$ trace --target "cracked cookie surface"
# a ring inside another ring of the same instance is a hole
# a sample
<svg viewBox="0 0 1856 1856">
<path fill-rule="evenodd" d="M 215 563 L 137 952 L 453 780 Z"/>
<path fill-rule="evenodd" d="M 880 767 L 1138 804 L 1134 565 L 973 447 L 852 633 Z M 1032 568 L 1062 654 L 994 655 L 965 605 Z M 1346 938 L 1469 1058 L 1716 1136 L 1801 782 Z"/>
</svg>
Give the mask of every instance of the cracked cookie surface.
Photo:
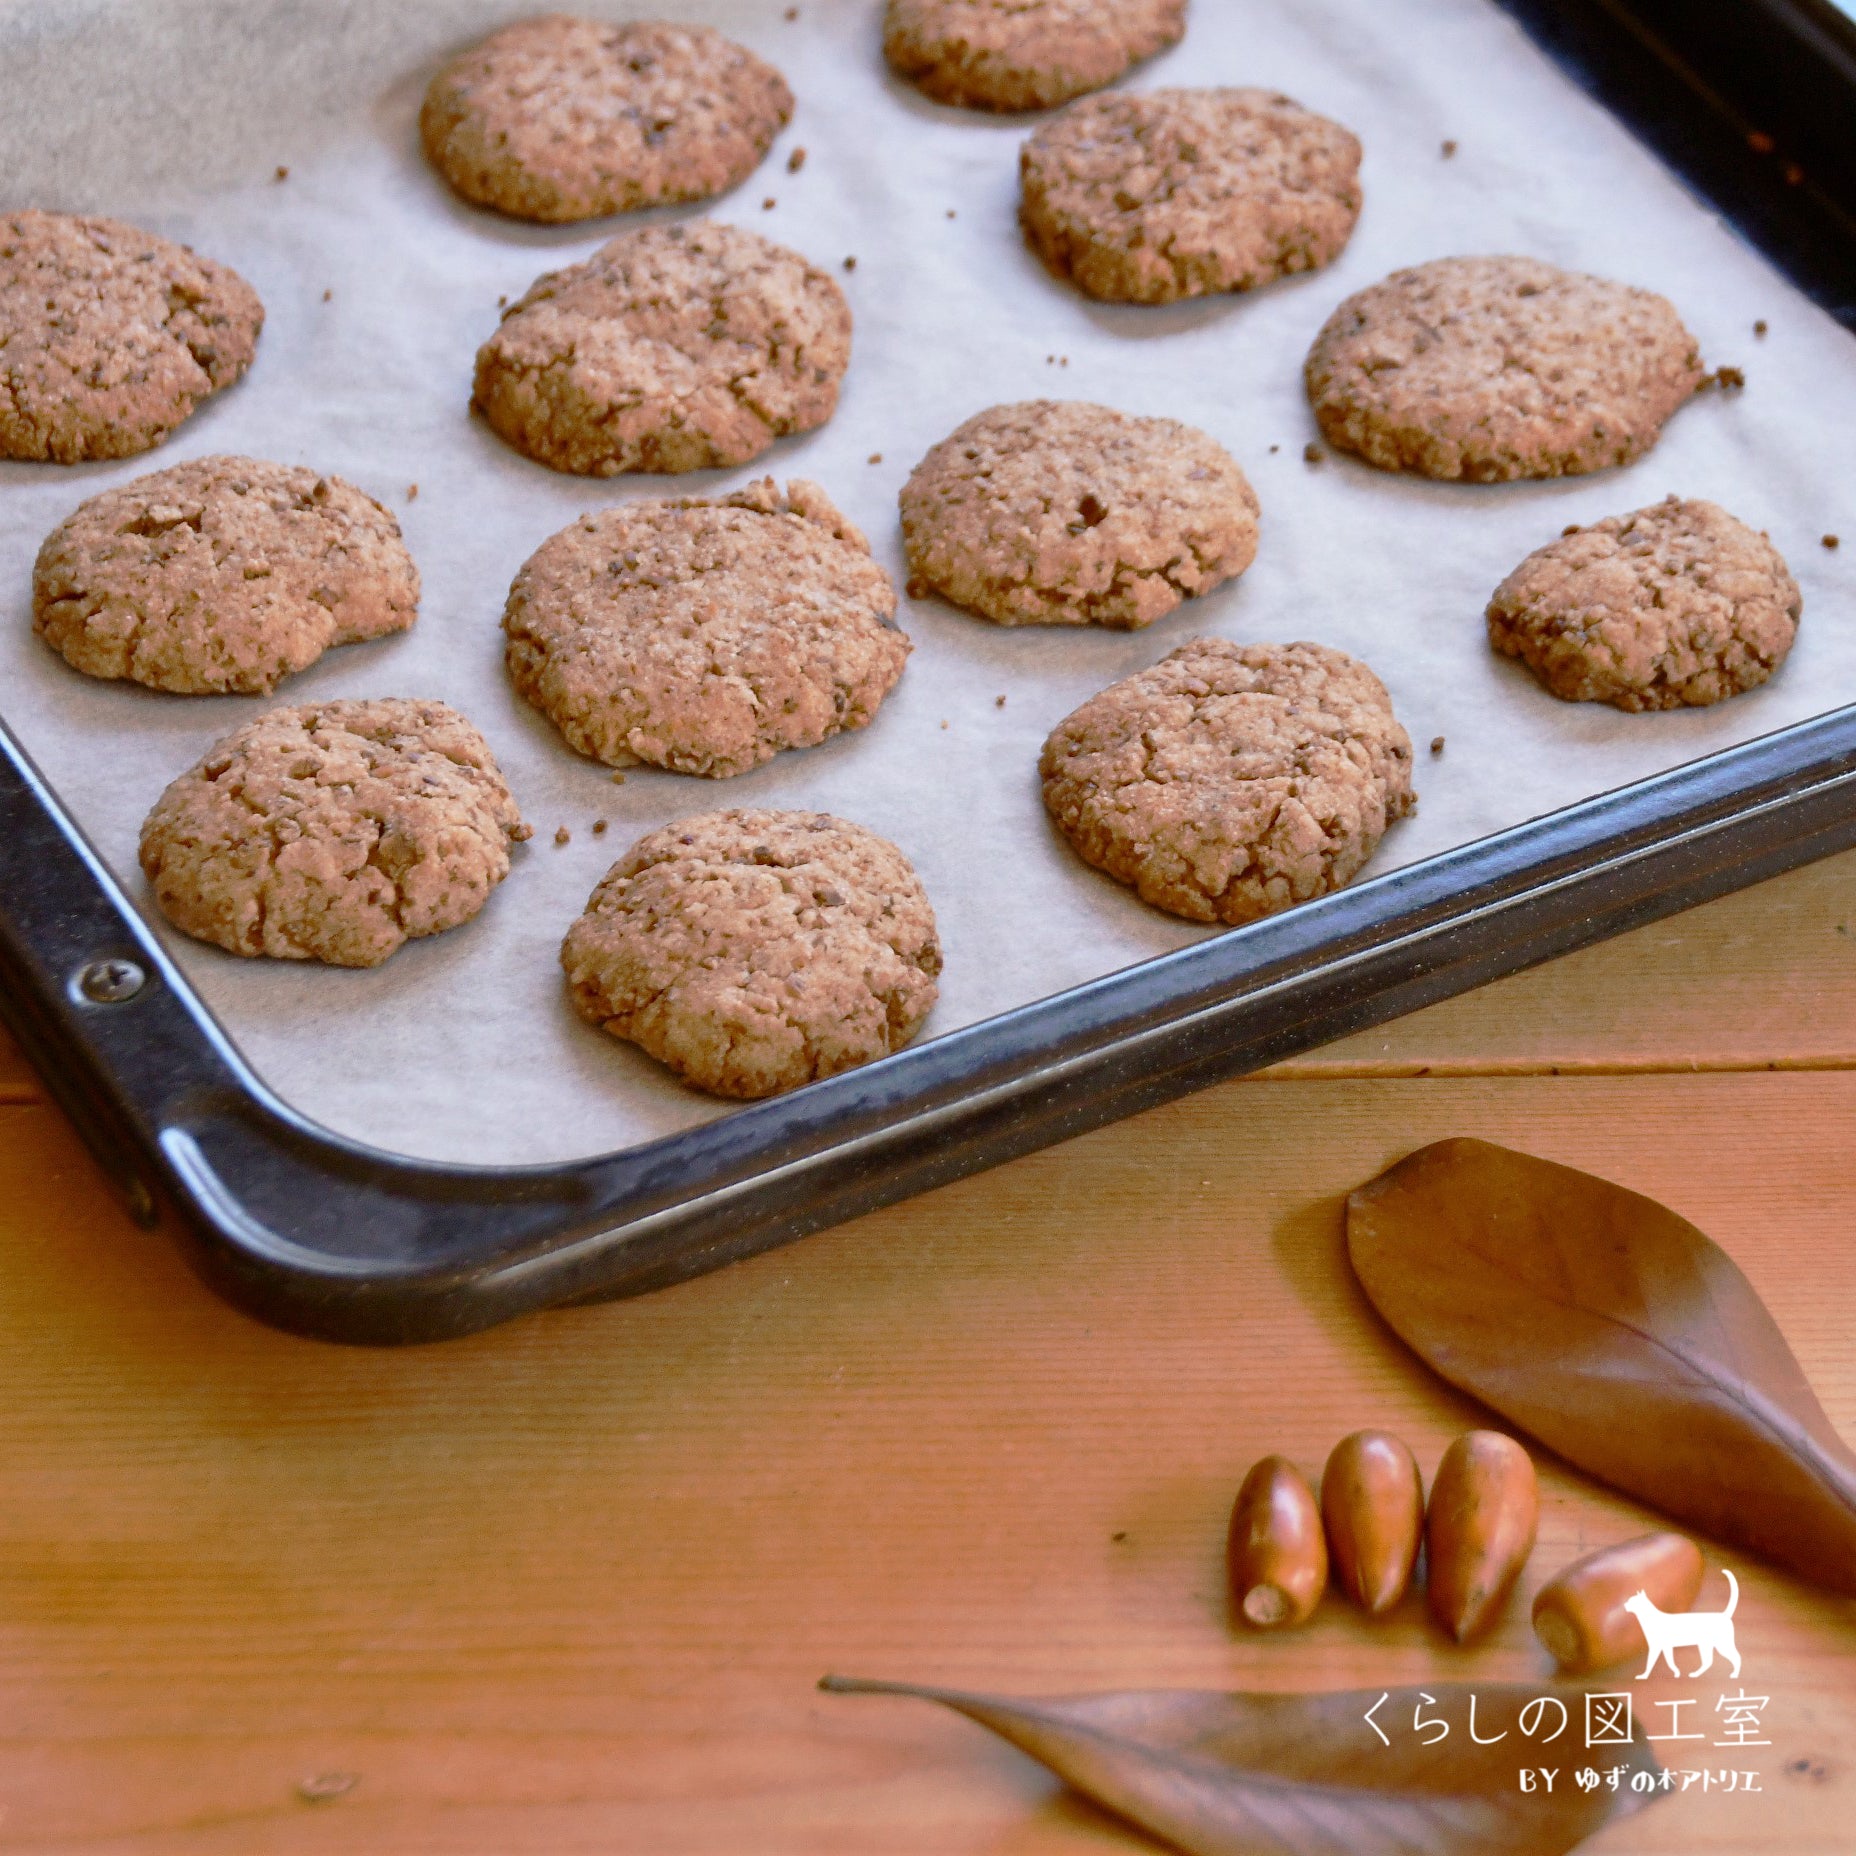
<svg viewBox="0 0 1856 1856">
<path fill-rule="evenodd" d="M 711 28 L 650 21 L 616 24 L 555 14 L 517 21 L 455 57 L 432 80 L 421 108 L 420 131 L 429 160 L 464 199 L 520 219 L 559 223 L 652 206 L 705 199 L 736 185 L 754 169 L 792 113 L 793 96 L 778 70 Z"/>
<path fill-rule="evenodd" d="M 1144 901 L 1187 919 L 1240 924 L 1336 889 L 1350 880 L 1371 856 L 1389 824 L 1413 810 L 1410 742 L 1380 681 L 1366 665 L 1340 651 L 1308 643 L 1241 645 L 1221 639 L 1199 639 L 1093 697 L 1058 725 L 1046 742 L 1040 764 L 1045 804 L 1083 860 L 1134 888 Z"/>
<path fill-rule="evenodd" d="M 905 667 L 910 641 L 892 623 L 896 591 L 860 533 L 814 484 L 795 480 L 783 493 L 768 479 L 724 498 L 634 502 L 582 517 L 539 548 L 516 576 L 505 610 L 506 664 L 514 686 L 580 752 L 612 766 L 646 763 L 713 778 L 740 774 L 788 748 L 806 747 L 868 724 Z"/>
<path fill-rule="evenodd" d="M 463 716 L 443 703 L 402 699 L 333 702 L 273 710 L 227 736 L 167 788 L 142 826 L 140 864 L 166 917 L 184 932 L 237 953 L 368 968 L 385 960 L 410 938 L 443 932 L 473 918 L 509 869 L 509 843 L 530 834 L 482 736 Z"/>
<path fill-rule="evenodd" d="M 406 629 L 416 618 L 420 581 L 392 513 L 349 483 L 312 470 L 230 455 L 185 462 L 92 497 L 52 532 L 39 551 L 33 575 L 33 627 L 80 672 L 178 693 L 268 693 L 282 677 L 308 667 L 328 648 Z"/>
<path fill-rule="evenodd" d="M 862 827 L 822 813 L 740 809 L 697 815 L 673 822 L 638 841 L 608 872 L 565 937 L 560 956 L 574 1006 L 584 1019 L 639 1046 L 698 1089 L 735 1099 L 771 1095 L 887 1055 L 909 1041 L 935 1001 L 942 958 L 932 909 L 914 869 L 894 844 Z"/>
<path fill-rule="evenodd" d="M 667 473 L 740 465 L 763 453 L 777 437 L 813 429 L 830 418 L 850 356 L 851 312 L 835 281 L 794 252 L 744 230 L 706 220 L 621 233 L 583 263 L 542 276 L 511 309 L 477 355 L 474 403 L 511 446 L 558 471 L 604 476 L 631 471 Z"/>
<path fill-rule="evenodd" d="M 1784 661 L 1796 637 L 1803 597 L 1786 564 L 1770 540 L 1709 501 L 1674 498 L 1576 530 L 1535 551 L 1502 582 L 1486 610 L 1490 641 L 1495 650 L 1521 659 L 1549 692 L 1567 701 L 1601 701 L 1632 712 L 1711 704 L 1764 683 Z"/>
<path fill-rule="evenodd" d="M 912 576 L 956 604 L 1002 624 L 1088 624 L 1137 629 L 1245 570 L 1256 556 L 1257 496 L 1236 461 L 1208 434 L 1167 418 L 1138 417 L 1084 402 L 1035 401 L 994 407 L 966 421 L 922 459 L 900 494 L 901 524 Z"/>
<path fill-rule="evenodd" d="M 1347 243 L 1360 209 L 1360 143 L 1349 130 L 1277 93 L 1252 87 L 1117 92 L 1074 103 L 1035 133 L 1020 150 L 1021 220 L 1027 239 L 1050 269 L 1095 299 L 1151 304 L 1249 289 L 1330 263 Z"/>
<path fill-rule="evenodd" d="M 944 0 L 887 0 L 883 49 L 892 68 L 938 102 L 1010 112 L 1050 108 L 1109 84 L 1135 64 L 1176 43 L 1185 31 L 1187 0 Z"/>
<path fill-rule="evenodd" d="M 136 455 L 156 445 L 209 395 L 238 381 L 251 363 L 264 312 L 255 292 L 237 273 L 164 238 L 112 219 L 27 210 L 0 216 L 0 457 L 68 463 Z"/>
<path fill-rule="evenodd" d="M 1705 378 L 1696 342 L 1669 301 L 1652 292 L 1518 256 L 1448 258 L 1401 271 L 1343 301 L 1320 332 L 1304 365 L 1308 395 L 1325 438 L 1379 468 L 1448 480 L 1501 481 L 1580 474 L 1629 463 L 1649 449 L 1667 419 L 1699 389 Z"/>
</svg>

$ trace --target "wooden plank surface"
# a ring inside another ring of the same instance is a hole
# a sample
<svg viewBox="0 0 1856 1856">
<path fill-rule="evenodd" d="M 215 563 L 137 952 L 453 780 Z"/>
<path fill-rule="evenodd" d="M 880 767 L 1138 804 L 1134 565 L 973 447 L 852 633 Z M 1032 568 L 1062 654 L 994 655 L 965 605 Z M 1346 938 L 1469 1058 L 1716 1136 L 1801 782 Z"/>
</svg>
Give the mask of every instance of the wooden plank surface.
<svg viewBox="0 0 1856 1856">
<path fill-rule="evenodd" d="M 1230 1628 L 1219 1574 L 1224 1511 L 1246 1465 L 1277 1448 L 1314 1470 L 1340 1433 L 1373 1422 L 1406 1434 L 1426 1468 L 1474 1414 L 1381 1331 L 1350 1284 L 1339 1248 L 1338 1195 L 1420 1141 L 1471 1132 L 1591 1167 L 1669 1200 L 1723 1242 L 1766 1296 L 1838 1424 L 1856 1434 L 1856 1076 L 1839 1073 L 1236 1083 L 647 1301 L 542 1316 L 460 1344 L 382 1355 L 278 1337 L 227 1311 L 188 1278 L 167 1242 L 128 1226 L 52 1110 L 0 1107 L 0 1847 L 34 1852 L 781 1852 L 1029 1855 L 1145 1848 L 970 1726 L 913 1703 L 826 1698 L 812 1684 L 827 1669 L 1045 1691 L 1143 1684 L 1302 1686 L 1545 1675 L 1518 1604 L 1490 1647 L 1448 1649 L 1413 1608 L 1371 1628 L 1332 1602 L 1296 1637 L 1254 1640 Z M 1676 1856 L 1847 1856 L 1856 1808 L 1856 1610 L 1737 1559 L 1748 1690 L 1770 1695 L 1760 1797 L 1673 1797 L 1590 1847 Z M 1544 1522 L 1529 1586 L 1577 1552 L 1643 1528 L 1643 1513 L 1546 1464 Z M 353 1778 L 340 1798 L 308 1803 L 301 1784 Z"/>
<path fill-rule="evenodd" d="M 1497 1073 L 1539 1070 L 1595 1071 L 1856 1066 L 1856 852 L 1807 868 L 1293 1060 L 1269 1072 L 1271 1077 Z M 0 1102 L 35 1099 L 40 1088 L 20 1053 L 0 1030 Z"/>
</svg>

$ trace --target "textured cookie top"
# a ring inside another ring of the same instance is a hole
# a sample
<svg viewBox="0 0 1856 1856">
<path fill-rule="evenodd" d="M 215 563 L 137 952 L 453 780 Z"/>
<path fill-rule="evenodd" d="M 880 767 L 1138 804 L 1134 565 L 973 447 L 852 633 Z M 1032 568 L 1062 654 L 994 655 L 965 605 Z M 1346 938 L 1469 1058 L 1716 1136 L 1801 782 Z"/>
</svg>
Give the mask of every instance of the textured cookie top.
<svg viewBox="0 0 1856 1856">
<path fill-rule="evenodd" d="M 1258 504 L 1253 490 L 1237 463 L 1208 434 L 1169 419 L 1138 417 L 1083 402 L 1034 401 L 995 407 L 968 420 L 926 455 L 900 493 L 902 527 L 912 574 L 951 601 L 1003 624 L 1070 623 L 1138 628 L 1244 570 L 1256 556 Z"/>
<path fill-rule="evenodd" d="M 888 0 L 884 24 L 884 49 L 891 66 L 933 98 L 951 104 L 1006 111 L 1050 108 L 1110 83 L 1135 64 L 1177 42 L 1185 30 L 1186 0 L 955 0 Z"/>
<path fill-rule="evenodd" d="M 1022 222 L 1028 239 L 1050 268 L 1100 300 L 1154 303 L 1257 287 L 1286 274 L 1323 267 L 1344 248 L 1360 210 L 1360 144 L 1350 131 L 1277 93 L 1251 87 L 1114 93 L 1075 103 L 1037 131 L 1021 150 Z"/>
<path fill-rule="evenodd" d="M 1665 422 L 1703 383 L 1698 346 L 1667 299 L 1648 291 L 1519 257 L 1446 258 L 1400 272 L 1342 302 L 1320 333 L 1305 364 L 1308 394 L 1325 437 L 1378 467 L 1445 479 L 1491 481 L 1571 475 L 1628 463 L 1650 448 Z"/>
<path fill-rule="evenodd" d="M 416 616 L 420 583 L 394 515 L 354 486 L 310 469 L 233 456 L 185 461 L 86 501 L 47 538 L 37 557 L 33 585 L 35 629 L 76 668 L 95 677 L 131 679 L 154 688 L 185 693 L 267 693 L 279 679 L 312 663 L 331 645 L 362 641 L 407 628 Z"/>
<path fill-rule="evenodd" d="M 432 79 L 421 110 L 421 133 L 428 157 L 461 196 L 523 220 L 565 222 L 654 205 L 707 198 L 737 184 L 753 170 L 792 113 L 793 96 L 778 71 L 711 28 L 654 22 L 617 24 L 552 14 L 513 23 L 452 60 Z"/>
<path fill-rule="evenodd" d="M 575 749 L 615 767 L 640 761 L 713 778 L 742 773 L 788 748 L 813 746 L 836 733 L 865 727 L 903 670 L 910 642 L 893 624 L 896 590 L 860 535 L 816 485 L 795 480 L 782 495 L 770 478 L 719 501 L 696 499 L 631 503 L 584 516 L 543 544 L 518 573 L 504 615 L 508 672 L 521 695 L 550 717 Z"/>
<path fill-rule="evenodd" d="M 1366 862 L 1389 823 L 1413 809 L 1410 743 L 1377 676 L 1345 653 L 1313 644 L 1245 645 L 1203 638 L 1098 694 L 1059 724 L 1045 744 L 1041 761 L 1046 806 L 1083 858 L 1136 889 L 1144 901 L 1190 919 L 1242 923 L 1341 886 Z"/>
<path fill-rule="evenodd" d="M 523 453 L 558 470 L 600 475 L 631 471 L 673 472 L 739 465 L 762 453 L 777 436 L 813 429 L 830 417 L 850 355 L 851 315 L 837 283 L 797 254 L 750 232 L 705 220 L 622 233 L 583 263 L 543 275 L 511 309 L 477 356 L 475 400 L 496 431 Z"/>
<path fill-rule="evenodd" d="M 28 210 L 0 216 L 0 457 L 65 463 L 135 455 L 156 445 L 208 395 L 239 380 L 251 362 L 264 314 L 257 296 L 238 274 L 177 244 L 115 220 Z"/>
<path fill-rule="evenodd" d="M 1772 675 L 1792 647 L 1802 606 L 1800 590 L 1772 542 L 1711 502 L 1673 498 L 1572 532 L 1535 551 L 1501 583 L 1487 610 L 1493 648 L 1523 660 L 1550 692 L 1568 701 L 1606 701 L 1625 711 L 1644 711 L 1710 704 L 1758 685 Z"/>
<path fill-rule="evenodd" d="M 575 1007 L 587 1020 L 639 1045 L 699 1089 L 737 1098 L 770 1095 L 883 1056 L 907 1043 L 935 1001 L 941 956 L 932 909 L 913 869 L 895 845 L 858 825 L 821 813 L 742 810 L 686 817 L 642 838 L 609 872 L 564 940 L 561 957 Z"/>
<path fill-rule="evenodd" d="M 141 829 L 140 860 L 160 907 L 177 928 L 236 953 L 365 967 L 383 962 L 409 938 L 441 932 L 472 918 L 509 869 L 508 844 L 529 834 L 484 739 L 466 719 L 443 703 L 385 698 L 275 709 L 227 736 L 165 790 Z"/>
</svg>

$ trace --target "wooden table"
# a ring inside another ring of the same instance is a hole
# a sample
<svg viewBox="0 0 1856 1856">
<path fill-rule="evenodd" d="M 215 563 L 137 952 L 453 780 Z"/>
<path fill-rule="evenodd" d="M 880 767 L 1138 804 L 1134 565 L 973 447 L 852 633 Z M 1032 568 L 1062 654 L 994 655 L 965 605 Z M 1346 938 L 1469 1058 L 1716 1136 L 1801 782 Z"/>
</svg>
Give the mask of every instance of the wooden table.
<svg viewBox="0 0 1856 1856">
<path fill-rule="evenodd" d="M 1856 867 L 1846 857 L 666 1294 L 528 1320 L 473 1340 L 388 1354 L 285 1339 L 231 1313 L 191 1280 L 167 1242 L 130 1226 L 16 1054 L 0 1052 L 0 1849 L 40 1852 L 390 1852 L 1055 1853 L 1148 1848 L 975 1728 L 917 1703 L 820 1696 L 827 1669 L 1033 1692 L 1138 1685 L 1320 1686 L 1545 1675 L 1519 1603 L 1490 1647 L 1449 1650 L 1414 1606 L 1371 1628 L 1332 1601 L 1292 1639 L 1235 1635 L 1221 1593 L 1223 1519 L 1246 1465 L 1280 1449 L 1315 1471 L 1339 1434 L 1368 1422 L 1401 1430 L 1427 1468 L 1475 1415 L 1377 1327 L 1343 1268 L 1338 1205 L 1344 1191 L 1421 1141 L 1470 1132 L 1589 1167 L 1670 1201 L 1724 1243 L 1763 1292 L 1844 1434 L 1856 1435 Z M 1740 1561 L 1748 1689 L 1770 1695 L 1762 1796 L 1675 1796 L 1588 1846 L 1609 1851 L 1845 1856 L 1856 1847 L 1856 1610 Z M 1645 1514 L 1545 1464 L 1543 1528 L 1529 1586 L 1581 1549 L 1643 1529 Z"/>
</svg>

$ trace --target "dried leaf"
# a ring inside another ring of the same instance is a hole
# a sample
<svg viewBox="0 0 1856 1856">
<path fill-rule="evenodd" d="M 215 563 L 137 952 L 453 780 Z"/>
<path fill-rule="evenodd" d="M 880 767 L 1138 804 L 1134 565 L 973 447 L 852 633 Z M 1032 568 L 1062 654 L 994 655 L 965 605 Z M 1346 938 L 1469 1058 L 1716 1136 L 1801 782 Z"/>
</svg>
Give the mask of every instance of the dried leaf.
<svg viewBox="0 0 1856 1856">
<path fill-rule="evenodd" d="M 1856 1594 L 1856 1457 L 1835 1432 L 1766 1307 L 1734 1263 L 1702 1233 L 1659 1203 L 1582 1172 L 1475 1140 L 1455 1139 L 1421 1149 L 1351 1195 L 1347 1212 L 1349 1256 L 1367 1295 L 1395 1331 L 1433 1368 L 1588 1473 L 1717 1539 L 1751 1550 L 1833 1591 Z"/>
<path fill-rule="evenodd" d="M 904 1695 L 945 1704 L 1005 1738 L 1102 1806 L 1193 1856 L 1557 1856 L 1658 1794 L 1631 1789 L 1631 1778 L 1660 1770 L 1636 1724 L 1629 1740 L 1586 1753 L 1581 1689 L 1492 1684 L 1295 1694 L 1159 1690 L 1038 1699 L 985 1696 L 934 1687 L 826 1677 L 820 1686 L 832 1692 Z M 1573 1769 L 1600 1763 L 1623 1767 L 1618 1787 L 1579 1788 Z M 1557 1767 L 1553 1791 L 1521 1790 L 1521 1770 Z M 1539 1710 L 1525 1733 L 1530 1705 L 1543 1694 L 1558 1698 Z"/>
</svg>

